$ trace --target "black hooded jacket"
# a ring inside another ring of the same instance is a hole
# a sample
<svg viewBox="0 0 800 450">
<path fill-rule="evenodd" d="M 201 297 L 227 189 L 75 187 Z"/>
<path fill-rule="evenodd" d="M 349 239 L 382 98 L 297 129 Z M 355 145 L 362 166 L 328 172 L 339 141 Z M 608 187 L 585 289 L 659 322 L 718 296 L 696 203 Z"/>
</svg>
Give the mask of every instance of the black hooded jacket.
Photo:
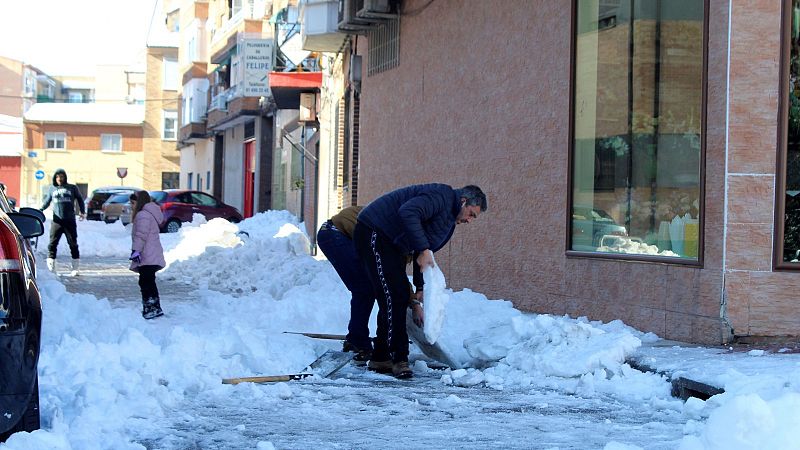
<svg viewBox="0 0 800 450">
<path fill-rule="evenodd" d="M 65 169 L 57 169 L 54 174 L 52 180 L 52 185 L 49 190 L 40 209 L 44 211 L 52 202 L 53 206 L 53 221 L 59 223 L 69 221 L 75 222 L 75 204 L 77 201 L 81 214 L 85 213 L 84 200 L 78 188 L 74 185 L 68 184 Z M 63 174 L 65 180 L 63 185 L 58 185 L 56 181 L 56 175 Z"/>
</svg>

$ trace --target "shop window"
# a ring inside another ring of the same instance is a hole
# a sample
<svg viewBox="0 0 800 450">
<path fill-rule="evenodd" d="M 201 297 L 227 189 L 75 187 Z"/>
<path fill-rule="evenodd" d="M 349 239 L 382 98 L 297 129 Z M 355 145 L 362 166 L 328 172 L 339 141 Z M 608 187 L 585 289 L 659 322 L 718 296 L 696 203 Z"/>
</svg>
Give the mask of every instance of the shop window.
<svg viewBox="0 0 800 450">
<path fill-rule="evenodd" d="M 105 152 L 122 152 L 122 147 L 121 143 L 122 137 L 120 134 L 101 134 L 101 150 Z"/>
<path fill-rule="evenodd" d="M 701 186 L 704 94 L 705 0 L 669 2 L 655 0 L 621 1 L 599 0 L 575 0 L 575 6 L 573 127 L 571 164 L 572 178 L 570 213 L 571 221 L 568 249 L 573 251 L 653 256 L 691 262 L 700 260 Z"/>
<path fill-rule="evenodd" d="M 45 135 L 45 148 L 52 150 L 66 150 L 65 142 L 66 138 L 66 133 L 62 132 L 46 132 Z"/>
<path fill-rule="evenodd" d="M 789 28 L 788 39 L 784 47 L 784 72 L 782 76 L 781 135 L 782 145 L 780 146 L 778 178 L 776 193 L 780 220 L 776 224 L 776 267 L 800 269 L 800 29 L 800 0 L 786 0 L 784 4 L 784 29 Z"/>
</svg>

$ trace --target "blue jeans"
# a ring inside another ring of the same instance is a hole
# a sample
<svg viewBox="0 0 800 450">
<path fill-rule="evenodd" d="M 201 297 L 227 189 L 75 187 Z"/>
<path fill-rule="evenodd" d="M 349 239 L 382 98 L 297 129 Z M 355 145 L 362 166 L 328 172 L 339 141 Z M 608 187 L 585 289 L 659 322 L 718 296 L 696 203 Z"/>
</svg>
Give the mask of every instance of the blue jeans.
<svg viewBox="0 0 800 450">
<path fill-rule="evenodd" d="M 357 254 L 352 240 L 333 226 L 330 222 L 326 222 L 320 229 L 317 235 L 317 244 L 330 262 L 347 288 L 351 292 L 350 311 L 350 319 L 348 327 L 347 341 L 361 350 L 372 350 L 372 344 L 369 334 L 369 320 L 374 302 L 374 298 L 370 281 L 364 267 Z"/>
</svg>

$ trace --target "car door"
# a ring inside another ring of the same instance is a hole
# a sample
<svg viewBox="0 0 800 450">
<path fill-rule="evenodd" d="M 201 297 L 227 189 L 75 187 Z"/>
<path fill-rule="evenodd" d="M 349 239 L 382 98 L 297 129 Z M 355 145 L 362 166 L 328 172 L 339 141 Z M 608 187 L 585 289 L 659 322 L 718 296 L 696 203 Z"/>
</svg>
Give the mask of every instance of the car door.
<svg viewBox="0 0 800 450">
<path fill-rule="evenodd" d="M 222 213 L 215 198 L 202 192 L 192 192 L 191 195 L 193 210 L 202 214 L 209 220 L 214 218 L 221 217 Z"/>
<path fill-rule="evenodd" d="M 177 217 L 181 222 L 192 222 L 192 216 L 195 212 L 199 212 L 192 203 L 191 197 L 191 193 L 187 192 L 176 194 L 171 201 L 172 204 L 170 206 L 174 211 L 173 217 Z"/>
</svg>

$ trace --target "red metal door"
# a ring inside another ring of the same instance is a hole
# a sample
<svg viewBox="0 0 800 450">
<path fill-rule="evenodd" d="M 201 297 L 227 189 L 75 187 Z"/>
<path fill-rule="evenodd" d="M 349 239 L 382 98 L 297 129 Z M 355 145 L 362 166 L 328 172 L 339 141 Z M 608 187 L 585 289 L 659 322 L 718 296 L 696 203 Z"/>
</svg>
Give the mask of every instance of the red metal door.
<svg viewBox="0 0 800 450">
<path fill-rule="evenodd" d="M 244 194 L 243 217 L 247 218 L 253 216 L 255 169 L 255 141 L 249 141 L 244 144 Z"/>
</svg>

